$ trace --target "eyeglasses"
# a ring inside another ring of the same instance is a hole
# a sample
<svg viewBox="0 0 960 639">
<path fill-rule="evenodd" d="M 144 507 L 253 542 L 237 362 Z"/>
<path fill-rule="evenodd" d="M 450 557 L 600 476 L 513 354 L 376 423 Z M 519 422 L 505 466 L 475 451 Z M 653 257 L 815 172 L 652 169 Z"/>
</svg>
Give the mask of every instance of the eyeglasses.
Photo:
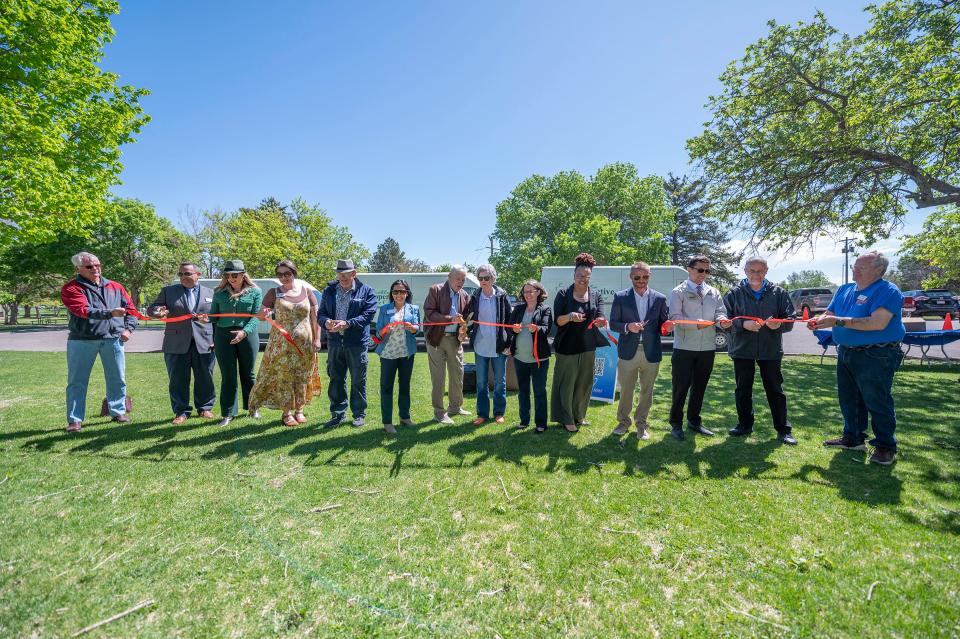
<svg viewBox="0 0 960 639">
<path fill-rule="evenodd" d="M 399 289 L 397 290 L 392 290 L 391 293 L 393 295 L 406 295 L 407 291 L 403 289 Z"/>
<path fill-rule="evenodd" d="M 698 273 L 703 274 L 703 273 L 710 274 L 712 269 L 708 268 L 695 268 L 691 267 L 692 269 Z"/>
<path fill-rule="evenodd" d="M 176 274 L 180 277 L 190 277 L 199 274 L 196 272 L 179 272 Z"/>
<path fill-rule="evenodd" d="M 93 270 L 94 269 L 100 269 L 102 268 L 100 264 L 93 264 L 89 265 L 84 265 L 82 268 Z"/>
<path fill-rule="evenodd" d="M 242 272 L 237 272 L 233 273 L 228 273 L 227 276 L 230 279 L 236 278 L 240 278 L 245 274 Z"/>
<path fill-rule="evenodd" d="M 645 281 L 650 279 L 650 278 L 649 274 L 645 276 L 636 276 L 632 277 L 633 282 L 634 281 Z"/>
<path fill-rule="evenodd" d="M 490 281 L 492 280 L 492 276 L 478 276 L 478 280 L 482 282 L 486 281 Z"/>
<path fill-rule="evenodd" d="M 293 275 L 292 271 L 284 271 L 282 272 L 278 271 L 275 273 L 278 278 L 281 278 L 292 277 Z"/>
<path fill-rule="evenodd" d="M 758 275 L 762 275 L 766 273 L 766 270 L 747 269 L 746 272 L 747 274 Z"/>
</svg>

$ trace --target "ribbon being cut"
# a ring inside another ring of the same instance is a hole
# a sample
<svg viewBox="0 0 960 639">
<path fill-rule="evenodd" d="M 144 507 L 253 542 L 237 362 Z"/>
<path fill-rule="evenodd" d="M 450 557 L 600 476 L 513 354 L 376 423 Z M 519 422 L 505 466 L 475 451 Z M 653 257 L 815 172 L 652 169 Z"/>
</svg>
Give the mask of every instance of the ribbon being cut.
<svg viewBox="0 0 960 639">
<path fill-rule="evenodd" d="M 165 323 L 172 323 L 192 320 L 196 318 L 197 314 L 191 314 L 172 317 L 156 318 L 149 317 L 140 313 L 135 309 L 129 308 L 127 312 L 142 321 L 157 321 Z M 264 320 L 281 333 L 287 342 L 294 347 L 301 356 L 304 355 L 302 351 L 289 334 L 279 323 L 268 317 Z M 208 318 L 230 317 L 259 318 L 258 315 L 246 313 L 219 313 L 217 314 L 205 314 Z"/>
<path fill-rule="evenodd" d="M 802 318 L 798 319 L 785 319 L 771 318 L 765 319 L 753 316 L 736 316 L 727 319 L 730 321 L 739 320 L 751 320 L 762 326 L 769 321 L 775 321 L 781 323 L 805 323 L 809 324 L 812 321 L 806 308 L 803 308 Z M 661 326 L 661 334 L 665 335 L 676 325 L 691 325 L 705 328 L 720 323 L 708 320 L 669 320 Z"/>
<path fill-rule="evenodd" d="M 433 326 L 447 326 L 461 323 L 469 325 L 474 323 L 479 325 L 508 328 L 512 329 L 517 327 L 529 329 L 533 326 L 533 352 L 536 363 L 539 368 L 540 360 L 537 354 L 537 348 L 539 332 L 538 328 L 536 324 L 510 324 L 487 322 L 475 320 L 465 321 L 431 322 L 416 324 L 404 322 L 392 322 L 387 324 L 379 333 L 372 336 L 375 343 L 380 344 L 386 334 L 395 327 L 415 327 L 419 328 Z"/>
</svg>

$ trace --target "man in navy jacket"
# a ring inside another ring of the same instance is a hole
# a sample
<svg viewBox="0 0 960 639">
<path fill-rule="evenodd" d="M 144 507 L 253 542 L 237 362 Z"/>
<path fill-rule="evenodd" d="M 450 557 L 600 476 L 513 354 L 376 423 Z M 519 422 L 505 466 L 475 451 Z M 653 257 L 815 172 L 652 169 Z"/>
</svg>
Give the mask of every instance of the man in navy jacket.
<svg viewBox="0 0 960 639">
<path fill-rule="evenodd" d="M 378 303 L 375 291 L 357 279 L 353 260 L 340 259 L 336 267 L 336 281 L 329 284 L 323 292 L 318 310 L 318 321 L 328 332 L 328 348 L 327 371 L 329 377 L 328 392 L 331 410 L 331 418 L 324 426 L 331 429 L 345 420 L 348 406 L 346 375 L 349 370 L 351 382 L 349 397 L 349 407 L 353 416 L 352 426 L 359 427 L 364 425 L 367 405 L 366 392 L 366 380 L 369 348 L 371 343 L 370 326 L 378 307 Z"/>
<path fill-rule="evenodd" d="M 633 287 L 615 293 L 610 315 L 610 328 L 621 335 L 618 344 L 618 376 L 622 387 L 618 408 L 618 424 L 613 433 L 618 436 L 625 434 L 630 427 L 634 388 L 639 384 L 639 398 L 633 417 L 639 439 L 649 439 L 648 414 L 652 403 L 653 389 L 662 358 L 661 325 L 668 320 L 667 302 L 665 295 L 648 287 L 652 269 L 645 263 L 637 262 L 631 266 L 630 275 Z"/>
</svg>

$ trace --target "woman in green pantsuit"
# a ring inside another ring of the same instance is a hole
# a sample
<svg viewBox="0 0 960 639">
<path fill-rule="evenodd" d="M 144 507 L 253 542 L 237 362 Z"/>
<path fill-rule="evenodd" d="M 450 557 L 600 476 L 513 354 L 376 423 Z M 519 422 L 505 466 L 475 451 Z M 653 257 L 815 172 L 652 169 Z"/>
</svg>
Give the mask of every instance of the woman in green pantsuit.
<svg viewBox="0 0 960 639">
<path fill-rule="evenodd" d="M 248 400 L 256 378 L 254 369 L 259 348 L 258 321 L 255 317 L 215 317 L 214 340 L 214 352 L 221 374 L 220 404 L 222 419 L 219 426 L 227 426 L 238 413 L 238 373 L 244 411 L 248 408 Z M 216 287 L 210 310 L 211 315 L 222 313 L 238 313 L 255 315 L 260 312 L 263 294 L 246 273 L 241 260 L 227 260 L 224 266 L 221 283 Z M 260 417 L 256 411 L 250 414 L 255 418 Z"/>
<path fill-rule="evenodd" d="M 558 291 L 554 303 L 554 315 L 558 330 L 554 341 L 555 361 L 551 397 L 551 411 L 552 421 L 559 423 L 569 432 L 577 432 L 584 423 L 593 385 L 595 349 L 610 344 L 597 328 L 606 326 L 602 297 L 598 291 L 590 289 L 589 282 L 596 261 L 589 253 L 581 253 L 575 260 L 574 284 L 564 290 Z"/>
</svg>

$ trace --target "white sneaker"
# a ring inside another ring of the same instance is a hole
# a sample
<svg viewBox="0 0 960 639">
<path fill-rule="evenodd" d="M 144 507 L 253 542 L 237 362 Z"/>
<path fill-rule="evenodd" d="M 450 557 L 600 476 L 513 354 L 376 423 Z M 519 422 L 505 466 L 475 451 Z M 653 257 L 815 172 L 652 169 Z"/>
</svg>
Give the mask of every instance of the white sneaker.
<svg viewBox="0 0 960 639">
<path fill-rule="evenodd" d="M 637 427 L 636 433 L 639 440 L 647 440 L 650 438 L 649 429 Z"/>
<path fill-rule="evenodd" d="M 466 416 L 472 415 L 472 413 L 462 408 L 458 411 L 457 415 Z"/>
<path fill-rule="evenodd" d="M 437 419 L 438 423 L 449 425 L 451 425 L 455 423 L 449 415 L 445 414 L 438 418 Z"/>
</svg>

